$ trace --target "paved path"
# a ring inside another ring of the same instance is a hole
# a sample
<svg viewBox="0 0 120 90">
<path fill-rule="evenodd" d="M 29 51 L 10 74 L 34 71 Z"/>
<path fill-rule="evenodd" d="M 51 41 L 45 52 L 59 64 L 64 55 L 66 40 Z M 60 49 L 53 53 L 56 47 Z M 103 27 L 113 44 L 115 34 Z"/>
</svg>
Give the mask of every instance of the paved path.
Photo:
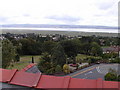
<svg viewBox="0 0 120 90">
<path fill-rule="evenodd" d="M 97 64 L 86 68 L 70 74 L 68 75 L 74 78 L 78 78 L 87 79 L 95 79 L 102 78 L 104 81 L 104 75 L 108 72 L 110 68 L 117 70 L 118 70 L 118 64 Z"/>
<path fill-rule="evenodd" d="M 105 75 L 107 72 L 108 74 L 108 72 L 110 68 L 116 70 L 119 75 L 120 73 L 119 71 L 120 67 L 120 63 L 119 65 L 117 64 L 101 64 L 100 66 L 96 68 L 98 72 Z"/>
</svg>

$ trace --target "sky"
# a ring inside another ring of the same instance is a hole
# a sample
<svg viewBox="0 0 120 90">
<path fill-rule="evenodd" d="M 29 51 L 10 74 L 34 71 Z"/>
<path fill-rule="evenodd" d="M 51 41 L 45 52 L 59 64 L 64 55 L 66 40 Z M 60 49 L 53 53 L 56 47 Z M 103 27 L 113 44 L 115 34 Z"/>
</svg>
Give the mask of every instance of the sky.
<svg viewBox="0 0 120 90">
<path fill-rule="evenodd" d="M 118 26 L 118 4 L 119 0 L 0 0 L 0 24 L 56 24 L 75 25 L 95 25 L 112 26 Z"/>
</svg>

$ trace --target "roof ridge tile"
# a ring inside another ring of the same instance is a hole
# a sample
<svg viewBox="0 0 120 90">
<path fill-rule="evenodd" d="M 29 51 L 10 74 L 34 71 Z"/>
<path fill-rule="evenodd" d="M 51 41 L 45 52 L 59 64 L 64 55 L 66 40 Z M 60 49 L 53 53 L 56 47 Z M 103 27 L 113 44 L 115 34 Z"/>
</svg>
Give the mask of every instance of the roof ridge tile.
<svg viewBox="0 0 120 90">
<path fill-rule="evenodd" d="M 65 78 L 64 76 L 63 88 L 69 88 L 69 85 L 71 78 L 70 76 L 66 76 Z"/>
<path fill-rule="evenodd" d="M 9 82 L 11 81 L 18 70 L 17 69 L 14 69 L 11 71 L 10 78 L 6 81 Z"/>
<path fill-rule="evenodd" d="M 41 75 L 39 74 L 29 73 L 22 71 L 17 71 L 19 72 L 15 72 L 17 73 L 15 74 L 13 79 L 11 80 L 10 84 L 23 85 L 29 87 L 35 87 L 37 84 Z"/>
<path fill-rule="evenodd" d="M 17 69 L 11 70 L 4 69 L 0 69 L 0 71 L 4 72 L 3 73 L 3 76 L 1 80 L 0 78 L 0 82 L 5 82 L 11 84 L 23 86 L 37 88 L 41 89 L 44 88 L 42 89 L 49 88 L 67 88 L 65 89 L 74 88 L 119 88 L 118 85 L 119 83 L 120 85 L 120 82 L 108 81 L 104 81 L 100 79 L 95 80 L 83 79 L 72 78 L 68 76 L 66 77 L 60 77 L 60 76 L 58 77 L 54 76 L 44 75 L 37 73 L 38 74 L 23 72 L 25 71 L 18 71 Z M 1 81 L 2 80 L 4 81 Z"/>
<path fill-rule="evenodd" d="M 38 78 L 36 78 L 36 83 L 32 85 L 34 86 L 32 87 L 37 87 L 38 83 L 42 76 L 41 72 L 40 74 L 36 73 L 38 74 Z"/>
<path fill-rule="evenodd" d="M 32 63 L 28 65 L 19 71 L 25 71 L 36 65 L 37 64 Z"/>
</svg>

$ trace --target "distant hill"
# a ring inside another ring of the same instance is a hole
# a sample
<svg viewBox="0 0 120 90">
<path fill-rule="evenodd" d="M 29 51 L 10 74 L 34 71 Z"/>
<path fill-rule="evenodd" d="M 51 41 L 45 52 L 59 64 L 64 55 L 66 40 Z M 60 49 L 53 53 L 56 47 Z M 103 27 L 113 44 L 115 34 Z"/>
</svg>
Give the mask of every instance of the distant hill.
<svg viewBox="0 0 120 90">
<path fill-rule="evenodd" d="M 118 27 L 106 26 L 99 26 L 95 25 L 97 26 L 87 25 L 57 25 L 43 24 L 8 24 L 4 25 L 0 25 L 0 27 L 5 28 L 13 28 L 11 27 L 18 28 L 72 28 L 70 29 L 74 28 L 78 29 L 77 28 L 92 29 L 118 29 Z"/>
</svg>

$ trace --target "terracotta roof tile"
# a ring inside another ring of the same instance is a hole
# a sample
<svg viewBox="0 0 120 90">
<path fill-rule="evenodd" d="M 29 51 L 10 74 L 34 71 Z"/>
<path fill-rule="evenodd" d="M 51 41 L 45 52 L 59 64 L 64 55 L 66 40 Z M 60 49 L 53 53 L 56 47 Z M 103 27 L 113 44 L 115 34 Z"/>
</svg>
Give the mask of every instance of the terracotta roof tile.
<svg viewBox="0 0 120 90">
<path fill-rule="evenodd" d="M 120 82 L 107 81 L 103 81 L 103 88 L 120 88 Z"/>
<path fill-rule="evenodd" d="M 26 67 L 21 70 L 21 71 L 25 71 L 36 65 L 37 64 L 32 63 L 26 66 Z"/>
<path fill-rule="evenodd" d="M 0 73 L 1 73 L 3 74 L 0 74 L 0 77 L 2 76 L 2 78 L 0 78 L 0 81 L 1 82 L 5 82 L 11 84 L 23 86 L 37 88 L 41 89 L 50 88 L 118 88 L 118 84 L 120 84 L 120 82 L 104 81 L 101 79 L 94 80 L 84 79 L 72 78 L 68 76 L 69 77 L 59 77 L 46 75 L 42 75 L 39 73 L 33 74 L 35 73 L 29 73 L 22 71 L 17 71 L 16 69 L 14 70 L 0 69 Z"/>
<path fill-rule="evenodd" d="M 65 77 L 64 79 L 64 77 L 59 77 L 46 75 L 42 75 L 42 76 L 39 81 L 38 86 L 35 88 L 63 88 L 64 84 Z"/>
<path fill-rule="evenodd" d="M 0 78 L 0 82 L 10 82 L 11 80 L 14 76 L 17 71 L 17 69 L 11 70 L 4 69 L 0 69 L 0 74 L 1 72 L 0 77 L 3 77 L 1 78 Z"/>
<path fill-rule="evenodd" d="M 69 86 L 69 88 L 97 88 L 96 85 L 96 80 L 83 79 L 71 78 Z"/>
<path fill-rule="evenodd" d="M 21 71 L 19 71 L 13 76 L 15 77 L 11 80 L 10 84 L 20 85 L 30 87 L 35 87 L 37 84 L 41 75 L 42 74 L 37 74 L 29 73 Z"/>
</svg>

